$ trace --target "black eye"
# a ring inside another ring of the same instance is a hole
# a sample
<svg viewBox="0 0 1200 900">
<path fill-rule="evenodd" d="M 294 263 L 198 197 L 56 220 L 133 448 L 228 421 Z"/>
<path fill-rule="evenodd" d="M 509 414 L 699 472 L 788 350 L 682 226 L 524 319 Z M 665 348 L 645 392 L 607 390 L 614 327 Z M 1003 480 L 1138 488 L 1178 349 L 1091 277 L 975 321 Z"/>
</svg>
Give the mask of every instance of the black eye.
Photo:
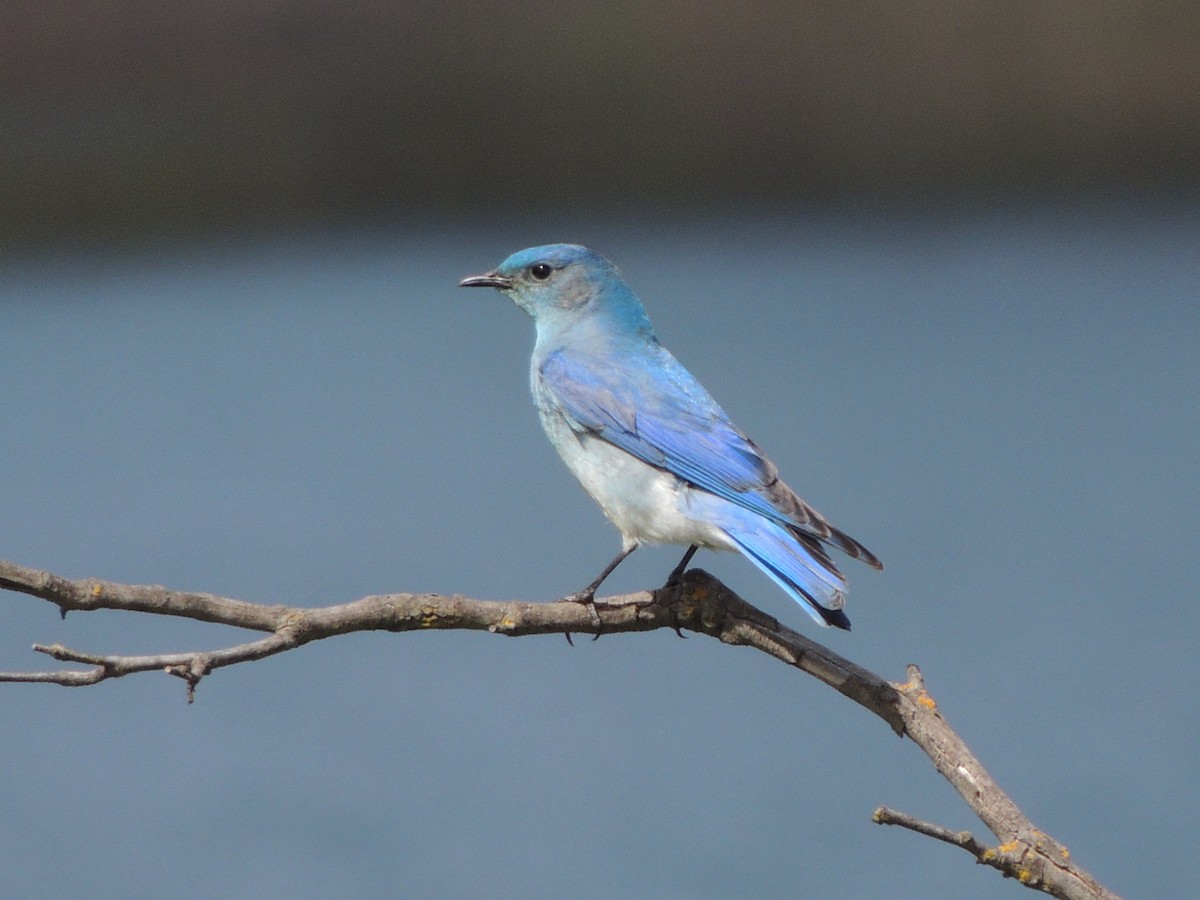
<svg viewBox="0 0 1200 900">
<path fill-rule="evenodd" d="M 529 272 L 534 279 L 541 281 L 548 279 L 552 273 L 552 269 L 550 265 L 543 263 L 538 263 L 530 267 Z"/>
</svg>

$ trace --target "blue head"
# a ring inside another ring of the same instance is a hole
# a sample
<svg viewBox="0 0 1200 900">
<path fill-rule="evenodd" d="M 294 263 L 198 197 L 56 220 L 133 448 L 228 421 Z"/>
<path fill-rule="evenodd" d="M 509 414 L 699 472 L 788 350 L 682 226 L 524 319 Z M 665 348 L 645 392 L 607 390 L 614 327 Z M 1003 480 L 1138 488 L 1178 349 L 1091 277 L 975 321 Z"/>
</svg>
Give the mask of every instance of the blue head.
<svg viewBox="0 0 1200 900">
<path fill-rule="evenodd" d="M 653 338 L 652 327 L 640 302 L 623 280 L 618 269 L 608 260 L 585 247 L 571 244 L 553 244 L 521 250 L 511 255 L 492 272 L 462 280 L 460 286 L 471 287 L 484 286 L 497 288 L 505 293 L 535 320 L 540 339 L 547 336 L 556 337 L 584 323 L 595 323 L 618 334 Z"/>
</svg>

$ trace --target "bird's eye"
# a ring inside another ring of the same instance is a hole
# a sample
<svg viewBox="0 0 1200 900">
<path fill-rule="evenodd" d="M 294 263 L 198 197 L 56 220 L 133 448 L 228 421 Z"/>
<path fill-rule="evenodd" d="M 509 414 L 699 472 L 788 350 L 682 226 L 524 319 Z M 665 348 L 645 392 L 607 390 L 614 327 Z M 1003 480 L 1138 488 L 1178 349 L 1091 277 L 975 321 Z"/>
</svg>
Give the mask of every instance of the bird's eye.
<svg viewBox="0 0 1200 900">
<path fill-rule="evenodd" d="M 531 266 L 529 270 L 532 277 L 537 280 L 543 281 L 549 278 L 552 272 L 551 266 L 544 263 L 539 263 Z"/>
</svg>

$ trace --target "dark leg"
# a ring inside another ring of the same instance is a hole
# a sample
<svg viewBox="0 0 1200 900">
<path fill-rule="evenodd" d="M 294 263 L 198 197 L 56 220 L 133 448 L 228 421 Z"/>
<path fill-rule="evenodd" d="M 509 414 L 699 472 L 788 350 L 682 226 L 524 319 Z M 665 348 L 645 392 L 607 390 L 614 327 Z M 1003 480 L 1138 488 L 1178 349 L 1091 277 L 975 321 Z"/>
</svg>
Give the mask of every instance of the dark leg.
<svg viewBox="0 0 1200 900">
<path fill-rule="evenodd" d="M 669 587 L 676 585 L 682 577 L 688 565 L 698 549 L 698 545 L 691 545 L 677 566 L 672 571 L 669 575 L 664 586 Z"/>
<path fill-rule="evenodd" d="M 587 587 L 563 598 L 563 600 L 591 605 L 596 591 L 599 587 L 626 558 L 639 546 L 635 544 L 620 552 Z"/>
<path fill-rule="evenodd" d="M 587 587 L 563 598 L 564 601 L 575 602 L 584 604 L 588 610 L 596 631 L 595 639 L 599 637 L 601 626 L 601 621 L 594 603 L 595 592 L 606 579 L 639 545 L 635 544 L 622 550 Z"/>
</svg>

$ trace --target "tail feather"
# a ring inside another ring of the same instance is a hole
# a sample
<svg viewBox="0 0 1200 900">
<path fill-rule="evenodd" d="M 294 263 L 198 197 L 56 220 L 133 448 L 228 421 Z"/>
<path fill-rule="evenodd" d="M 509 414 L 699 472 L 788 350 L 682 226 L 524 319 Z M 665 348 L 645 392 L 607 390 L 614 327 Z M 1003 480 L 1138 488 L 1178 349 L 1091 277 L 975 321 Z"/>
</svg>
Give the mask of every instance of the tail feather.
<svg viewBox="0 0 1200 900">
<path fill-rule="evenodd" d="M 722 524 L 724 532 L 743 554 L 803 607 L 818 624 L 850 630 L 850 621 L 842 610 L 846 585 L 844 578 L 820 546 L 816 544 L 817 552 L 812 552 L 808 542 L 800 542 L 794 534 L 770 521 L 754 516 L 752 521 Z"/>
<path fill-rule="evenodd" d="M 883 568 L 881 561 L 867 548 L 849 535 L 835 527 L 819 512 L 804 501 L 787 485 L 778 478 L 778 472 L 772 464 L 762 456 L 765 497 L 776 512 L 783 516 L 783 522 L 810 547 L 818 541 L 837 547 L 851 557 L 857 559 L 878 570 Z M 817 550 L 818 554 L 823 554 L 824 550 Z M 826 554 L 824 560 L 829 560 Z"/>
<path fill-rule="evenodd" d="M 874 554 L 858 541 L 836 528 L 830 526 L 830 534 L 827 540 L 835 545 L 852 557 L 861 561 L 877 570 L 883 570 L 883 564 Z"/>
</svg>

